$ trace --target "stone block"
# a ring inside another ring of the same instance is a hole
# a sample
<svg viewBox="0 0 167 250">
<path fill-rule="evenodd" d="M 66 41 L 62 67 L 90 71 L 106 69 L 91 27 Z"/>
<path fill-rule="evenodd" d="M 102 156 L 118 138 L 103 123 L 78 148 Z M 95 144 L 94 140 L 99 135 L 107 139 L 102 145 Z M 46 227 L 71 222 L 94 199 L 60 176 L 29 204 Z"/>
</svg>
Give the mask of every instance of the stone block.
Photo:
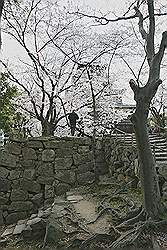
<svg viewBox="0 0 167 250">
<path fill-rule="evenodd" d="M 0 151 L 0 164 L 1 166 L 5 166 L 9 168 L 10 169 L 16 168 L 16 164 L 19 158 L 18 157 L 18 156 L 7 153 L 9 152 L 4 151 Z"/>
<path fill-rule="evenodd" d="M 55 178 L 61 182 L 68 183 L 66 184 L 71 184 L 75 183 L 76 179 L 76 176 L 74 171 L 70 170 L 64 170 L 66 171 L 61 170 L 57 170 L 56 172 L 55 170 Z"/>
<path fill-rule="evenodd" d="M 85 172 L 87 173 L 78 174 L 77 177 L 78 184 L 83 185 L 90 184 L 94 182 L 95 180 L 95 174 L 91 172 Z"/>
<path fill-rule="evenodd" d="M 36 180 L 37 183 L 47 185 L 52 185 L 54 181 L 54 177 L 40 176 L 38 176 Z"/>
<path fill-rule="evenodd" d="M 43 198 L 43 194 L 41 193 L 34 195 L 31 199 L 32 202 L 35 206 L 40 207 L 43 203 L 44 199 Z"/>
<path fill-rule="evenodd" d="M 73 141 L 57 140 L 52 140 L 50 141 L 44 142 L 44 146 L 45 148 L 56 149 L 71 148 L 72 148 L 74 143 L 73 142 Z"/>
<path fill-rule="evenodd" d="M 24 190 L 18 189 L 13 189 L 11 193 L 11 198 L 10 196 L 11 201 L 24 201 L 28 199 L 28 192 Z"/>
<path fill-rule="evenodd" d="M 24 158 L 21 162 L 22 167 L 27 169 L 28 168 L 35 168 L 36 164 L 35 166 L 35 161 L 31 160 L 24 160 Z"/>
<path fill-rule="evenodd" d="M 21 234 L 24 229 L 26 228 L 26 224 L 19 224 L 15 226 L 13 233 L 13 235 L 17 235 Z"/>
<path fill-rule="evenodd" d="M 79 154 L 83 154 L 89 152 L 90 150 L 88 144 L 87 146 L 85 145 L 83 146 L 79 146 L 78 148 L 78 152 Z"/>
<path fill-rule="evenodd" d="M 75 137 L 71 138 L 73 139 L 74 146 L 83 145 L 81 146 L 86 145 L 91 145 L 92 143 L 90 138 L 82 137 Z"/>
<path fill-rule="evenodd" d="M 28 211 L 32 209 L 34 208 L 32 207 L 34 207 L 32 202 L 30 201 L 15 201 L 17 202 L 12 202 L 9 206 L 8 208 L 9 212 L 15 212 L 24 211 Z"/>
<path fill-rule="evenodd" d="M 24 178 L 32 180 L 35 178 L 35 169 L 25 169 L 23 173 L 23 178 Z"/>
<path fill-rule="evenodd" d="M 49 244 L 54 244 L 54 247 L 57 248 L 56 245 L 61 239 L 62 241 L 65 236 L 65 232 L 64 234 L 63 229 L 61 224 L 58 220 L 58 219 L 54 217 L 54 214 L 51 214 L 51 215 L 48 220 L 49 220 L 48 223 L 48 228 L 46 238 L 46 243 Z"/>
<path fill-rule="evenodd" d="M 20 181 L 20 185 L 21 189 L 25 190 L 32 193 L 39 193 L 41 189 L 41 188 L 40 184 L 35 181 L 30 180 L 26 179 L 21 179 Z"/>
<path fill-rule="evenodd" d="M 55 195 L 54 187 L 51 185 L 45 185 L 45 199 L 53 198 Z"/>
<path fill-rule="evenodd" d="M 56 156 L 59 158 L 64 158 L 69 157 L 73 155 L 73 148 L 63 148 L 61 149 L 57 149 L 56 152 Z"/>
<path fill-rule="evenodd" d="M 3 211 L 8 209 L 8 205 L 0 205 L 0 210 L 4 210 Z"/>
<path fill-rule="evenodd" d="M 97 163 L 101 163 L 105 161 L 104 156 L 104 152 L 97 152 L 95 156 L 95 160 Z"/>
<path fill-rule="evenodd" d="M 3 213 L 0 209 L 0 226 L 3 226 L 4 225 L 3 214 Z M 1 237 L 2 237 L 2 236 L 1 235 Z"/>
<path fill-rule="evenodd" d="M 7 178 L 7 176 L 8 176 L 10 171 L 7 169 L 3 167 L 0 167 L 0 177 L 3 178 Z"/>
<path fill-rule="evenodd" d="M 54 166 L 55 170 L 57 170 L 70 169 L 73 163 L 72 155 L 71 157 L 63 158 L 56 158 L 54 162 Z"/>
<path fill-rule="evenodd" d="M 35 152 L 35 150 L 31 148 L 26 147 L 22 149 L 22 153 L 24 161 L 25 160 L 37 160 L 36 150 Z"/>
<path fill-rule="evenodd" d="M 12 170 L 11 169 L 10 174 L 8 178 L 11 180 L 15 180 L 21 178 L 22 176 L 23 171 L 21 170 L 19 170 L 15 169 L 17 170 Z"/>
<path fill-rule="evenodd" d="M 1 193 L 0 195 L 0 205 L 4 205 L 8 203 L 8 199 L 9 201 L 8 197 L 3 196 L 5 197 L 1 196 Z"/>
<path fill-rule="evenodd" d="M 20 179 L 16 179 L 18 180 L 13 180 L 11 185 L 12 187 L 12 189 L 19 189 L 20 187 Z"/>
<path fill-rule="evenodd" d="M 97 140 L 96 143 L 95 147 L 97 151 L 98 150 L 102 150 L 102 141 L 101 140 Z"/>
<path fill-rule="evenodd" d="M 6 224 L 9 224 L 7 225 L 15 223 L 19 220 L 24 219 L 28 216 L 27 215 L 26 212 L 15 212 L 10 214 L 5 218 L 6 220 Z"/>
<path fill-rule="evenodd" d="M 1 236 L 3 238 L 8 236 L 12 234 L 14 229 L 14 227 L 7 227 Z"/>
<path fill-rule="evenodd" d="M 37 149 L 42 149 L 43 148 L 43 144 L 42 141 L 34 140 L 29 139 L 29 141 L 27 141 L 27 147 Z"/>
<path fill-rule="evenodd" d="M 93 162 L 87 162 L 81 165 L 78 165 L 77 167 L 78 169 L 77 168 L 77 173 L 84 173 L 89 171 L 94 170 L 94 166 Z"/>
<path fill-rule="evenodd" d="M 0 191 L 3 192 L 1 191 L 6 192 L 7 192 L 11 190 L 11 181 L 6 179 L 0 178 Z"/>
<path fill-rule="evenodd" d="M 7 144 L 6 149 L 9 153 L 16 155 L 20 155 L 21 153 L 21 145 L 19 143 L 13 142 L 11 142 Z"/>
<path fill-rule="evenodd" d="M 56 195 L 59 195 L 57 196 L 64 194 L 68 191 L 69 191 L 71 187 L 70 186 L 69 184 L 61 183 L 60 183 L 55 187 L 55 191 Z"/>
<path fill-rule="evenodd" d="M 42 153 L 42 161 L 46 162 L 50 162 L 54 161 L 55 155 L 55 151 L 52 149 L 45 149 Z"/>
<path fill-rule="evenodd" d="M 26 227 L 23 231 L 22 233 L 23 239 L 28 240 L 26 239 L 31 240 L 32 236 L 32 229 L 29 225 L 27 226 L 26 224 Z"/>
<path fill-rule="evenodd" d="M 31 238 L 33 239 L 37 239 L 41 238 L 43 239 L 45 235 L 46 229 L 46 221 L 44 219 L 37 217 L 36 218 L 29 220 L 28 219 L 27 226 L 28 226 L 32 229 Z"/>
<path fill-rule="evenodd" d="M 95 173 L 99 176 L 100 175 L 104 175 L 109 173 L 109 169 L 106 163 L 104 162 L 102 163 L 98 162 L 100 163 L 96 163 L 95 166 Z"/>
<path fill-rule="evenodd" d="M 94 157 L 93 158 L 93 153 L 91 150 L 89 153 L 81 154 L 74 154 L 73 157 L 74 161 L 74 165 L 83 165 L 81 164 L 86 163 L 92 161 L 93 161 Z"/>
<path fill-rule="evenodd" d="M 53 164 L 48 162 L 46 163 L 42 163 L 39 167 L 38 165 L 37 171 L 37 175 L 43 176 L 44 178 L 44 176 L 49 177 L 53 177 L 54 175 L 53 168 Z"/>
<path fill-rule="evenodd" d="M 44 201 L 44 206 L 42 207 L 47 208 L 51 207 L 54 201 L 54 198 L 49 198 Z"/>
<path fill-rule="evenodd" d="M 38 210 L 38 217 L 45 219 L 48 218 L 52 211 L 52 208 L 50 207 L 46 209 L 45 210 L 41 209 Z"/>
</svg>

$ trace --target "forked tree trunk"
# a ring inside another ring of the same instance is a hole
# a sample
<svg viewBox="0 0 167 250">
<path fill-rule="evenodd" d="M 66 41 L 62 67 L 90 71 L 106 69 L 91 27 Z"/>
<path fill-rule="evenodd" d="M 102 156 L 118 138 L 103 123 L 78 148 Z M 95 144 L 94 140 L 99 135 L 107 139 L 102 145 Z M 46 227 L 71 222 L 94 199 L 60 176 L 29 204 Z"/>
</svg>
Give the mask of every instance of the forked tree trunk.
<svg viewBox="0 0 167 250">
<path fill-rule="evenodd" d="M 142 97 L 141 93 L 137 96 L 136 94 L 136 100 L 137 100 L 135 113 L 132 116 L 132 120 L 134 127 L 135 132 L 138 151 L 139 160 L 140 164 L 140 174 L 143 197 L 143 202 L 145 210 L 147 213 L 147 215 L 153 219 L 158 219 L 161 209 L 160 199 L 160 195 L 158 181 L 156 171 L 156 167 L 154 157 L 152 153 L 151 146 L 149 140 L 149 136 L 147 126 L 148 111 L 149 103 L 148 96 L 143 95 Z"/>
<path fill-rule="evenodd" d="M 42 123 L 42 136 L 47 136 L 45 137 L 50 136 L 54 136 L 54 129 L 55 131 L 54 125 L 49 123 L 45 121 Z"/>
</svg>

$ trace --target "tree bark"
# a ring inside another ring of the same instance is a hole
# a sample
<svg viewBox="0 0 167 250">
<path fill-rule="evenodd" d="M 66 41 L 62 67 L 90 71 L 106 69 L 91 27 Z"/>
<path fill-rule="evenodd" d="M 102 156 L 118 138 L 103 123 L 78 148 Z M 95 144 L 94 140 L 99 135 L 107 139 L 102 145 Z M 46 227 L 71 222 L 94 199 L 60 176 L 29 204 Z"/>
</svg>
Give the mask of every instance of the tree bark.
<svg viewBox="0 0 167 250">
<path fill-rule="evenodd" d="M 143 197 L 143 201 L 144 207 L 149 217 L 153 219 L 158 219 L 161 211 L 160 195 L 157 175 L 156 172 L 156 166 L 153 154 L 152 153 L 151 146 L 149 141 L 149 137 L 147 125 L 147 121 L 149 110 L 150 102 L 159 84 L 161 84 L 161 81 L 154 83 L 154 89 L 152 84 L 143 88 L 138 87 L 131 79 L 130 84 L 135 96 L 136 106 L 136 112 L 132 115 L 131 119 L 134 126 L 135 133 L 139 159 L 140 165 L 140 173 Z"/>
<path fill-rule="evenodd" d="M 42 127 L 42 136 L 46 136 L 44 137 L 50 136 L 54 136 L 54 132 L 55 128 L 54 125 L 46 121 L 42 122 L 41 121 Z"/>
<path fill-rule="evenodd" d="M 1 21 L 2 13 L 4 5 L 4 0 L 0 0 L 0 50 L 1 48 L 2 43 L 1 34 Z"/>
</svg>

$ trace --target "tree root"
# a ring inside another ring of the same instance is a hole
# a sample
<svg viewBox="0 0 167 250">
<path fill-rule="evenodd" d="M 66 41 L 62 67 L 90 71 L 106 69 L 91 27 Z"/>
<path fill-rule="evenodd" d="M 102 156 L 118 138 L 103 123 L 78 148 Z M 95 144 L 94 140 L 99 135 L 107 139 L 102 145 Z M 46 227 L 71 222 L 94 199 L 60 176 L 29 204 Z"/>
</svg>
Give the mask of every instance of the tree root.
<svg viewBox="0 0 167 250">
<path fill-rule="evenodd" d="M 93 220 L 89 222 L 87 222 L 87 224 L 91 224 L 96 222 L 100 217 L 106 213 L 110 213 L 111 215 L 115 216 L 118 221 L 120 221 L 120 217 L 116 211 L 112 208 L 111 207 L 107 207 L 103 209 L 102 209 L 95 219 L 96 220 Z"/>
<path fill-rule="evenodd" d="M 124 221 L 120 224 L 115 227 L 117 229 L 123 230 L 127 230 L 129 228 L 133 228 L 133 225 L 138 222 L 141 221 L 147 220 L 146 219 L 146 213 L 144 209 L 142 209 L 135 217 L 131 218 L 128 219 Z"/>
<path fill-rule="evenodd" d="M 162 249 L 159 244 L 157 240 L 157 237 L 160 232 L 162 233 L 164 229 L 164 233 L 166 232 L 167 224 L 167 220 L 165 221 L 161 221 L 157 222 L 153 221 L 146 220 L 148 221 L 138 223 L 134 228 L 123 234 L 114 242 L 109 246 L 112 249 L 156 249 L 154 250 Z"/>
<path fill-rule="evenodd" d="M 137 216 L 142 210 L 142 206 L 138 207 L 140 208 L 130 210 L 126 215 L 127 216 L 122 217 L 121 220 L 122 222 L 133 218 Z"/>
<path fill-rule="evenodd" d="M 95 246 L 96 248 L 96 244 L 100 245 L 100 243 L 107 244 L 109 245 L 112 242 L 116 240 L 116 236 L 117 235 L 113 236 L 109 234 L 95 234 L 93 235 L 82 243 L 79 248 L 81 250 L 90 249 L 96 249 Z M 90 247 L 93 243 L 93 247 L 91 248 Z"/>
</svg>

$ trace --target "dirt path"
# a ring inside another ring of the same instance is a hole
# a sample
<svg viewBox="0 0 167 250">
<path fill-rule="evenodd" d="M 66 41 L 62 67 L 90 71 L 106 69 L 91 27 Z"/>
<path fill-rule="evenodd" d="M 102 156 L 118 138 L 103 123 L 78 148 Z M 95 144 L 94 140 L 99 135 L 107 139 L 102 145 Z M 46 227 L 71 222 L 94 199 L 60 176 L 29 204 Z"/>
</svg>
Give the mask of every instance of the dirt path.
<svg viewBox="0 0 167 250">
<path fill-rule="evenodd" d="M 95 221 L 96 222 L 91 223 L 89 223 L 93 221 L 97 218 L 98 214 L 96 210 L 97 206 L 97 202 L 94 201 L 96 200 L 89 201 L 91 200 L 86 199 L 86 197 L 82 196 L 77 196 L 73 195 L 72 197 L 68 196 L 67 199 L 71 201 L 73 204 L 74 208 L 76 212 L 79 216 L 84 222 L 85 225 L 90 232 L 93 233 L 105 234 L 109 232 L 109 230 L 111 223 L 111 217 L 108 215 L 106 215 L 102 216 Z"/>
</svg>

